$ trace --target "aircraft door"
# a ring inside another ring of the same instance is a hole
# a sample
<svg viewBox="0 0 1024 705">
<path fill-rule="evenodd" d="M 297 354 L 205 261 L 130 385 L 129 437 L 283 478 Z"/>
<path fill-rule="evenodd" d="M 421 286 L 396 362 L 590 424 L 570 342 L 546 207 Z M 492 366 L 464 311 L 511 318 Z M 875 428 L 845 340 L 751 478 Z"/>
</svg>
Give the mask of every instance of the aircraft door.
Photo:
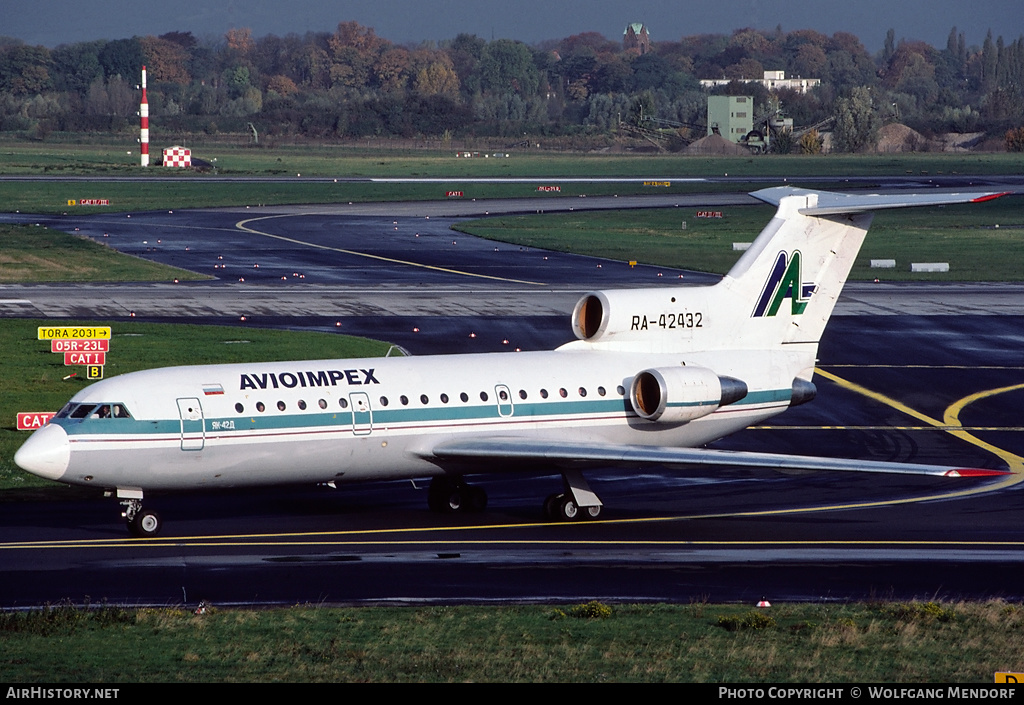
<svg viewBox="0 0 1024 705">
<path fill-rule="evenodd" d="M 179 410 L 181 434 L 181 450 L 203 450 L 205 443 L 205 425 L 202 407 L 198 398 L 180 398 L 176 400 Z"/>
<path fill-rule="evenodd" d="M 354 392 L 349 395 L 352 411 L 353 435 L 368 435 L 372 433 L 372 411 L 369 398 L 366 393 L 358 392 Z"/>
<path fill-rule="evenodd" d="M 506 385 L 496 385 L 495 390 L 496 400 L 499 416 L 504 417 L 511 417 L 514 412 L 514 407 L 510 390 Z"/>
</svg>

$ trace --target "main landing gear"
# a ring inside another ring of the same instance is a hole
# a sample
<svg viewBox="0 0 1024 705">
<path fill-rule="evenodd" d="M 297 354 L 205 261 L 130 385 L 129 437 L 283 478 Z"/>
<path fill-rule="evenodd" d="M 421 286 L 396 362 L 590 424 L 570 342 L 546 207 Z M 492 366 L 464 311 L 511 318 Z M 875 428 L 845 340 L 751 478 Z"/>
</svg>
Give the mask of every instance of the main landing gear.
<svg viewBox="0 0 1024 705">
<path fill-rule="evenodd" d="M 562 473 L 564 489 L 562 493 L 550 495 L 544 502 L 543 509 L 545 518 L 550 521 L 578 521 L 586 519 L 597 519 L 601 514 L 603 505 L 600 499 L 590 488 L 580 470 L 566 470 Z"/>
<path fill-rule="evenodd" d="M 545 500 L 543 507 L 544 518 L 550 521 L 577 521 L 587 519 L 596 519 L 601 515 L 602 505 L 596 505 L 584 507 L 580 507 L 571 492 L 550 495 Z"/>
<path fill-rule="evenodd" d="M 461 477 L 451 478 L 442 476 L 433 478 L 428 491 L 428 505 L 432 511 L 445 513 L 464 512 L 481 512 L 486 508 L 487 500 L 486 492 L 481 488 L 467 485 Z"/>
<path fill-rule="evenodd" d="M 563 474 L 564 492 L 551 495 L 544 501 L 543 512 L 546 521 L 578 521 L 588 519 L 597 519 L 601 514 L 603 506 L 600 499 L 589 487 L 581 472 L 574 470 L 565 470 Z M 431 510 L 442 513 L 467 512 L 481 512 L 486 508 L 487 496 L 484 489 L 468 485 L 461 477 L 438 476 L 432 479 L 428 492 L 428 504 Z"/>
<path fill-rule="evenodd" d="M 142 492 L 130 490 L 128 491 L 118 490 L 117 495 L 120 500 L 121 505 L 125 508 L 121 515 L 126 521 L 129 532 L 132 536 L 141 538 L 157 536 L 162 527 L 162 519 L 156 511 L 142 509 Z"/>
</svg>

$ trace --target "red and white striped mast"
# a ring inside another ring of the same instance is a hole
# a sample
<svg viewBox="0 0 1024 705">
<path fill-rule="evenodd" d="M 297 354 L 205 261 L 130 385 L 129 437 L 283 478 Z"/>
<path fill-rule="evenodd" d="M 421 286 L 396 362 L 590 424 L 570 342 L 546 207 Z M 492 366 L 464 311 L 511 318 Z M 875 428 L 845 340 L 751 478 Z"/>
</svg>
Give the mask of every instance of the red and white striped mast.
<svg viewBox="0 0 1024 705">
<path fill-rule="evenodd" d="M 142 66 L 141 90 L 142 92 L 140 108 L 141 126 L 140 134 L 141 164 L 142 167 L 148 167 L 149 163 L 149 111 L 146 90 L 146 67 Z"/>
</svg>

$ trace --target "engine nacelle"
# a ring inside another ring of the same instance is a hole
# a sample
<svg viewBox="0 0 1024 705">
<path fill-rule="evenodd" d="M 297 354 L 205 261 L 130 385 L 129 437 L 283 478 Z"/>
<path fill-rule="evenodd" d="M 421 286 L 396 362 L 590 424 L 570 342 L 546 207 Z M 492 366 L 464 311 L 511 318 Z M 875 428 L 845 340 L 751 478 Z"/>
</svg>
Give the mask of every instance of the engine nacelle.
<svg viewBox="0 0 1024 705">
<path fill-rule="evenodd" d="M 706 327 L 707 293 L 708 287 L 668 287 L 655 289 L 633 289 L 598 291 L 586 294 L 577 302 L 572 315 L 572 326 L 577 339 L 593 343 L 643 341 L 648 342 L 661 336 L 668 340 L 679 341 Z"/>
<path fill-rule="evenodd" d="M 798 377 L 793 380 L 792 391 L 790 406 L 793 407 L 812 401 L 816 396 L 816 386 L 810 381 Z"/>
<path fill-rule="evenodd" d="M 719 408 L 743 398 L 747 393 L 747 384 L 731 377 L 719 376 L 710 369 L 697 366 L 680 366 L 681 367 L 647 369 L 634 376 L 630 391 L 630 402 L 635 412 L 644 419 L 665 423 L 679 423 L 691 421 L 710 414 Z"/>
<path fill-rule="evenodd" d="M 577 338 L 587 341 L 600 339 L 608 329 L 611 305 L 605 292 L 592 292 L 584 296 L 577 302 L 572 315 L 572 327 Z"/>
</svg>

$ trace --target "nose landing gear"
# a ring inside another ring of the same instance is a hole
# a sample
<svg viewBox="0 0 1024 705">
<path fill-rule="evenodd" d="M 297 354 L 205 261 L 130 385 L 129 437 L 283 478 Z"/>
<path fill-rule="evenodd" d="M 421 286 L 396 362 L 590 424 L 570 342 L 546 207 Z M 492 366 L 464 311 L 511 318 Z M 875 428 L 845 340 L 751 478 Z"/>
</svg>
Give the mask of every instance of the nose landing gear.
<svg viewBox="0 0 1024 705">
<path fill-rule="evenodd" d="M 126 497 L 119 491 L 117 496 L 121 499 L 121 503 L 125 508 L 121 515 L 126 521 L 129 532 L 132 536 L 141 538 L 154 537 L 159 533 L 162 527 L 162 519 L 156 511 L 143 509 L 141 493 L 136 496 Z"/>
</svg>

